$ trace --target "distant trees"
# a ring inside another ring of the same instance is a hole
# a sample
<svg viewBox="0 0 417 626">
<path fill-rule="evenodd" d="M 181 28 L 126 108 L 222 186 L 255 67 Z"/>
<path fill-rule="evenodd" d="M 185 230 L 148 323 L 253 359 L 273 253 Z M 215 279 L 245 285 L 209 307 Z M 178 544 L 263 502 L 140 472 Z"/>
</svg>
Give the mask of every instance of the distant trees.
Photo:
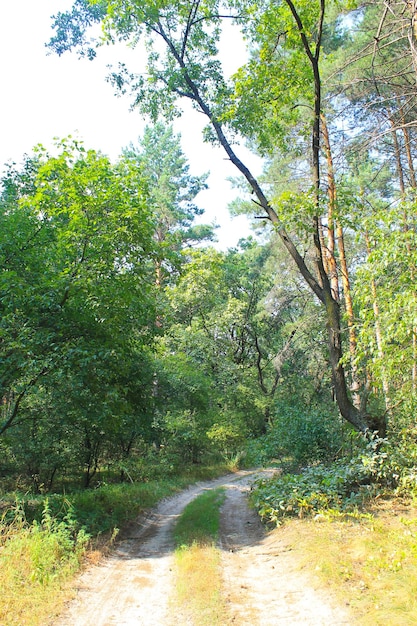
<svg viewBox="0 0 417 626">
<path fill-rule="evenodd" d="M 214 235 L 212 226 L 194 223 L 195 218 L 204 212 L 195 203 L 195 198 L 206 186 L 207 174 L 193 177 L 189 172 L 189 166 L 182 150 L 179 137 L 175 135 L 171 127 L 158 122 L 155 126 L 147 126 L 138 146 L 131 145 L 123 151 L 124 157 L 141 171 L 146 173 L 148 197 L 148 203 L 154 219 L 155 229 L 154 235 L 157 245 L 159 257 L 156 262 L 156 281 L 161 286 L 175 271 L 181 260 L 180 250 L 187 246 L 212 240 Z"/>
<path fill-rule="evenodd" d="M 297 285 L 292 274 L 285 276 L 283 259 L 277 254 L 278 244 L 261 245 L 252 240 L 243 241 L 240 248 L 223 253 L 210 249 L 197 249 L 186 253 L 187 261 L 178 280 L 166 290 L 170 314 L 166 321 L 164 335 L 158 339 L 158 355 L 161 370 L 158 379 L 162 403 L 157 411 L 162 434 L 164 430 L 163 408 L 170 406 L 169 420 L 166 426 L 164 444 L 167 448 L 173 436 L 172 423 L 176 424 L 175 436 L 181 443 L 183 452 L 198 435 L 199 451 L 220 449 L 229 458 L 245 448 L 245 441 L 261 435 L 274 426 L 278 414 L 283 414 L 295 404 L 305 407 L 306 412 L 323 402 L 332 403 L 328 380 L 324 383 L 326 365 L 317 306 L 310 306 L 306 291 Z M 283 268 L 276 279 L 276 266 Z"/>
</svg>

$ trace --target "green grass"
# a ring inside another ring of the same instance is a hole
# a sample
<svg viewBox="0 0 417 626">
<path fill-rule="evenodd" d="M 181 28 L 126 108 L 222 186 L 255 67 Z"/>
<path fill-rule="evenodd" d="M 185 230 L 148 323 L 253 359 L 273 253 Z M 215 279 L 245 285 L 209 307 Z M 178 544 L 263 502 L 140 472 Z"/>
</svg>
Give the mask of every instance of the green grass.
<svg viewBox="0 0 417 626">
<path fill-rule="evenodd" d="M 115 528 L 120 528 L 144 510 L 154 506 L 160 500 L 182 490 L 191 484 L 201 480 L 209 480 L 225 474 L 229 471 L 225 465 L 215 466 L 192 466 L 185 468 L 181 475 L 135 483 L 104 484 L 94 489 L 79 490 L 66 494 L 51 494 L 46 497 L 41 495 L 14 493 L 8 494 L 0 498 L 0 515 L 2 510 L 8 520 L 12 520 L 17 515 L 24 514 L 24 518 L 30 523 L 34 521 L 41 522 L 46 500 L 52 517 L 60 521 L 70 514 L 79 526 L 83 528 L 93 538 L 106 533 L 113 533 Z"/>
<path fill-rule="evenodd" d="M 176 547 L 188 547 L 194 544 L 204 545 L 216 543 L 218 538 L 220 519 L 220 513 L 219 509 L 225 498 L 225 491 L 222 487 L 217 489 L 207 490 L 187 505 L 177 523 L 173 534 Z"/>
<path fill-rule="evenodd" d="M 59 593 L 64 583 L 79 569 L 89 538 L 82 529 L 77 529 L 73 519 L 69 517 L 59 522 L 50 516 L 49 510 L 45 507 L 41 523 L 35 522 L 29 525 L 20 517 L 16 517 L 14 522 L 1 526 L 0 549 L 0 623 L 5 626 L 20 625 L 33 626 L 46 623 L 47 618 L 54 612 L 59 604 Z"/>
</svg>

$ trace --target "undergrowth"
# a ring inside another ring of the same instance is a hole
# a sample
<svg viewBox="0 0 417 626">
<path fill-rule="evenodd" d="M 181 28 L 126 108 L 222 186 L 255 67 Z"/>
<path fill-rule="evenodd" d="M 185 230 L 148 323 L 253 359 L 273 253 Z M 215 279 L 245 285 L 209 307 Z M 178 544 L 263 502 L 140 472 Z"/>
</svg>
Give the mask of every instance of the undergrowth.
<svg viewBox="0 0 417 626">
<path fill-rule="evenodd" d="M 377 437 L 370 437 L 363 450 L 351 459 L 342 459 L 326 464 L 322 463 L 308 467 L 297 473 L 280 474 L 271 479 L 258 480 L 251 493 L 251 502 L 265 523 L 278 526 L 286 517 L 302 517 L 319 515 L 350 516 L 360 515 L 361 508 L 373 497 L 387 493 L 399 494 L 405 492 L 409 495 L 417 492 L 417 472 L 415 467 L 401 466 L 395 455 L 387 453 L 388 443 Z"/>
<path fill-rule="evenodd" d="M 367 474 L 362 465 L 340 461 L 329 466 L 320 465 L 309 468 L 298 474 L 288 474 L 280 475 L 270 480 L 258 480 L 251 494 L 251 502 L 258 512 L 262 520 L 268 524 L 278 525 L 287 517 L 303 517 L 331 511 L 337 511 L 346 513 L 354 511 L 369 498 L 374 488 L 368 481 Z"/>
<path fill-rule="evenodd" d="M 0 506 L 4 513 L 4 522 L 13 521 L 16 510 L 20 510 L 19 515 L 23 515 L 27 522 L 41 522 L 46 501 L 51 515 L 55 520 L 62 521 L 70 514 L 76 521 L 78 527 L 82 528 L 92 537 L 107 533 L 112 533 L 145 509 L 153 506 L 161 499 L 180 491 L 197 480 L 207 480 L 215 478 L 228 472 L 228 468 L 222 464 L 215 466 L 198 466 L 186 467 L 181 475 L 173 476 L 146 481 L 112 484 L 103 483 L 95 488 L 80 490 L 67 494 L 50 494 L 46 497 L 41 495 L 14 493 L 3 496 L 0 501 Z"/>
<path fill-rule="evenodd" d="M 6 626 L 24 624 L 28 626 L 43 623 L 46 615 L 50 614 L 56 610 L 56 594 L 64 583 L 79 567 L 90 537 L 78 524 L 70 511 L 60 522 L 52 517 L 46 500 L 40 523 L 36 520 L 29 525 L 25 520 L 23 510 L 17 506 L 13 522 L 4 523 L 6 517 L 4 513 L 1 526 L 0 547 L 0 587 L 2 591 L 0 598 L 0 623 Z"/>
</svg>

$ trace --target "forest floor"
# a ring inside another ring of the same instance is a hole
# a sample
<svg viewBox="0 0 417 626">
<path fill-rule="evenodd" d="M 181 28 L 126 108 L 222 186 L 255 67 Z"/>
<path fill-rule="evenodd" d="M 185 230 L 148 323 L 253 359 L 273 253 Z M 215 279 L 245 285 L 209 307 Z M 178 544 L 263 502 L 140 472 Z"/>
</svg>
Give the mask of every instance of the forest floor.
<svg viewBox="0 0 417 626">
<path fill-rule="evenodd" d="M 266 533 L 255 512 L 248 507 L 246 495 L 258 473 L 248 471 L 240 471 L 225 477 L 195 485 L 175 496 L 161 502 L 155 510 L 131 524 L 124 532 L 111 554 L 94 565 L 87 568 L 75 581 L 74 597 L 62 615 L 53 622 L 54 626 L 175 626 L 200 626 L 189 621 L 175 605 L 174 566 L 172 531 L 175 521 L 188 503 L 205 490 L 222 486 L 226 489 L 226 498 L 221 510 L 220 544 L 223 579 L 223 591 L 227 613 L 225 625 L 244 626 L 340 626 L 353 624 L 346 607 L 340 607 L 327 589 L 323 589 L 314 575 L 315 563 L 305 564 L 279 529 Z"/>
</svg>

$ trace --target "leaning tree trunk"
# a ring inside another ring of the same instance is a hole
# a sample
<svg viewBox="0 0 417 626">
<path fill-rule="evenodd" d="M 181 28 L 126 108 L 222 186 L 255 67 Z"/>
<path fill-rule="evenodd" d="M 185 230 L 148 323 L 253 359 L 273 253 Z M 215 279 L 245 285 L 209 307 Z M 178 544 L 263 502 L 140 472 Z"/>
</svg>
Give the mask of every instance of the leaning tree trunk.
<svg viewBox="0 0 417 626">
<path fill-rule="evenodd" d="M 315 254 L 315 264 L 316 276 L 312 273 L 282 223 L 276 212 L 267 199 L 259 183 L 250 170 L 238 157 L 224 133 L 223 126 L 205 100 L 197 84 L 190 73 L 185 58 L 176 47 L 160 21 L 158 25 L 158 33 L 163 39 L 182 74 L 188 90 L 181 93 L 192 100 L 209 120 L 220 144 L 233 164 L 245 178 L 252 190 L 255 198 L 254 202 L 265 212 L 267 218 L 274 224 L 284 246 L 293 260 L 306 283 L 324 306 L 327 319 L 328 345 L 336 399 L 341 415 L 357 430 L 367 433 L 368 429 L 383 431 L 384 427 L 382 420 L 371 418 L 355 406 L 350 398 L 342 361 L 343 353 L 339 303 L 333 296 L 329 279 L 324 267 L 320 237 L 320 170 L 319 163 L 320 141 L 321 85 L 319 69 L 319 56 L 324 17 L 325 0 L 321 0 L 321 13 L 318 26 L 314 53 L 310 47 L 302 22 L 291 0 L 285 0 L 294 18 L 306 54 L 313 70 L 315 95 L 312 140 L 312 153 L 314 185 L 316 192 L 316 215 L 313 219 L 313 242 Z"/>
<path fill-rule="evenodd" d="M 330 279 L 332 289 L 332 293 L 335 300 L 339 301 L 340 296 L 339 283 L 339 275 L 336 261 L 335 250 L 336 246 L 335 244 L 336 206 L 337 202 L 334 169 L 327 122 L 325 115 L 321 112 L 320 116 L 321 124 L 321 128 L 327 164 L 327 188 L 328 200 L 327 223 L 327 247 L 323 241 L 322 247 L 324 252 L 323 256 L 325 269 Z"/>
<path fill-rule="evenodd" d="M 349 395 L 345 372 L 342 363 L 343 351 L 341 329 L 340 306 L 332 289 L 331 281 L 325 270 L 322 249 L 320 244 L 320 123 L 322 114 L 321 107 L 321 80 L 319 68 L 319 60 L 324 19 L 325 5 L 325 0 L 320 1 L 321 10 L 314 49 L 309 44 L 301 18 L 291 0 L 285 0 L 296 23 L 304 50 L 310 62 L 314 78 L 314 113 L 312 137 L 312 152 L 313 178 L 315 191 L 316 213 L 314 220 L 314 244 L 316 253 L 315 260 L 319 281 L 320 293 L 319 297 L 326 309 L 329 353 L 333 377 L 336 399 L 341 415 L 356 428 L 361 431 L 376 430 L 381 434 L 385 434 L 385 418 L 371 418 L 353 403 Z"/>
</svg>

